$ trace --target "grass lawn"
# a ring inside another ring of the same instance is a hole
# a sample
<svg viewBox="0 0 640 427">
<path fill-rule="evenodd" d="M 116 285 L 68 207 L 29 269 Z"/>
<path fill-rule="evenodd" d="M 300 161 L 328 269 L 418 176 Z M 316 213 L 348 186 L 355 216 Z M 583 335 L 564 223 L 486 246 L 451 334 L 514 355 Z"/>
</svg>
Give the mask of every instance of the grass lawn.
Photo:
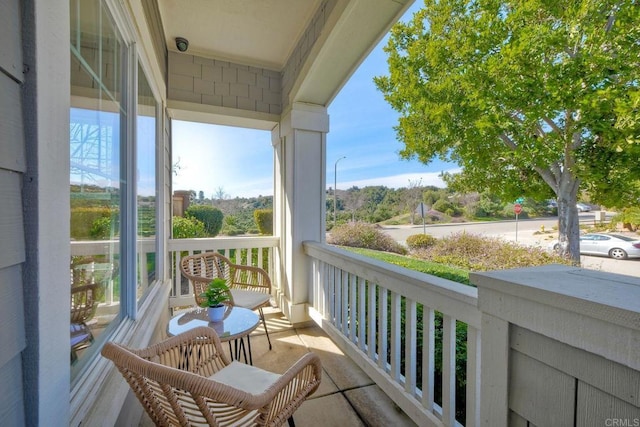
<svg viewBox="0 0 640 427">
<path fill-rule="evenodd" d="M 474 286 L 469 283 L 469 270 L 417 259 L 391 253 L 366 249 L 341 246 L 343 249 L 369 257 L 403 267 L 412 270 L 421 272 L 467 285 Z"/>
</svg>

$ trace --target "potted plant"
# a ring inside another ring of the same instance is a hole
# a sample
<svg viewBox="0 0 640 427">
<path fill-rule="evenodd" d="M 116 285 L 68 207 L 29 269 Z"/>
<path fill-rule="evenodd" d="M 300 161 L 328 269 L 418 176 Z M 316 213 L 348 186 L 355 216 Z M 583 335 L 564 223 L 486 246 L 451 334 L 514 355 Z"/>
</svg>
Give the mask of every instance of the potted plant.
<svg viewBox="0 0 640 427">
<path fill-rule="evenodd" d="M 203 301 L 200 307 L 208 307 L 208 313 L 209 317 L 212 322 L 220 321 L 224 316 L 226 307 L 223 303 L 230 300 L 230 291 L 224 279 L 220 278 L 215 278 L 210 282 L 206 291 L 200 294 L 199 296 Z"/>
</svg>

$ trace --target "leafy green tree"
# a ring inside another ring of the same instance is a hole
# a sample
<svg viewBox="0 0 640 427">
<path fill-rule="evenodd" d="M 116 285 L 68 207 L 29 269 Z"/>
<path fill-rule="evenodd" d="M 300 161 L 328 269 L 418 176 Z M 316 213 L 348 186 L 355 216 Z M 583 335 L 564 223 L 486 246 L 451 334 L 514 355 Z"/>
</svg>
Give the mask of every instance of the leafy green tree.
<svg viewBox="0 0 640 427">
<path fill-rule="evenodd" d="M 579 228 L 576 201 L 581 186 L 590 189 L 593 201 L 608 200 L 616 193 L 624 200 L 637 200 L 640 190 L 636 178 L 639 174 L 640 132 L 640 9 L 636 1 L 546 0 L 503 1 L 499 0 L 425 0 L 425 7 L 416 13 L 410 23 L 399 23 L 393 28 L 387 47 L 390 75 L 376 78 L 375 83 L 392 107 L 401 114 L 396 130 L 398 137 L 406 146 L 401 152 L 403 158 L 417 158 L 426 163 L 437 157 L 460 164 L 464 172 L 447 176 L 449 188 L 457 191 L 487 189 L 505 201 L 527 196 L 538 199 L 558 198 L 559 237 L 564 253 L 579 263 Z M 611 172 L 611 164 L 620 175 L 608 181 L 592 173 L 600 167 Z"/>
</svg>

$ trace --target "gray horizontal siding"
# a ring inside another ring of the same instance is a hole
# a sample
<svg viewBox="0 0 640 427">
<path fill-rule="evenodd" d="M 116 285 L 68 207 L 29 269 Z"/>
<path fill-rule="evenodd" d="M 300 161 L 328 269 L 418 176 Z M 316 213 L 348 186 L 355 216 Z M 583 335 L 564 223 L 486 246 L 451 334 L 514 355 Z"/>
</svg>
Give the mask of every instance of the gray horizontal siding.
<svg viewBox="0 0 640 427">
<path fill-rule="evenodd" d="M 22 277 L 20 264 L 11 267 L 0 269 L 0 324 L 2 328 L 2 342 L 0 346 L 0 367 L 7 363 L 12 359 L 20 356 L 20 353 L 26 346 L 23 304 Z"/>
<path fill-rule="evenodd" d="M 19 355 L 0 367 L 0 418 L 2 426 L 26 426 L 23 407 L 24 407 L 22 388 L 23 389 L 21 356 Z"/>
<path fill-rule="evenodd" d="M 23 81 L 23 65 L 21 45 L 21 16 L 19 2 L 18 0 L 3 0 L 0 4 L 0 40 L 3 40 L 0 44 L 0 67 L 6 73 L 10 75 L 18 81 Z M 5 92 L 1 91 L 3 95 L 4 97 Z"/>
<path fill-rule="evenodd" d="M 0 269 L 24 262 L 25 258 L 24 226 L 23 221 L 21 190 L 21 181 L 22 175 L 18 173 L 0 169 L 0 265 Z"/>
<path fill-rule="evenodd" d="M 22 109 L 15 107 L 20 105 L 20 86 L 13 80 L 4 74 L 0 72 L 0 94 L 2 94 L 2 100 L 0 103 L 0 115 L 2 122 L 0 129 L 0 169 L 24 172 L 26 168 L 24 146 L 24 136 L 22 118 Z"/>
</svg>

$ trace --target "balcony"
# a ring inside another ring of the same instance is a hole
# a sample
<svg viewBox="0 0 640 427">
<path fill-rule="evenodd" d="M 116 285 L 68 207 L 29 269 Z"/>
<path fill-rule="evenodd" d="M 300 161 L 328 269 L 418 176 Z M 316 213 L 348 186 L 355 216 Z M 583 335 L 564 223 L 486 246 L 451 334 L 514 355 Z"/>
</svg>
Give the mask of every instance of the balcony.
<svg viewBox="0 0 640 427">
<path fill-rule="evenodd" d="M 321 356 L 324 373 L 322 387 L 295 413 L 298 425 L 315 425 L 321 418 L 324 425 L 520 425 L 606 425 L 607 420 L 639 420 L 640 412 L 640 282 L 638 278 L 562 266 L 550 266 L 471 275 L 476 288 L 389 265 L 316 242 L 303 243 L 308 265 L 308 313 L 312 321 L 292 326 L 276 306 L 266 317 L 274 349 L 270 351 L 260 327 L 254 333 L 252 341 L 254 364 L 279 373 L 309 350 Z M 256 262 L 268 269 L 274 284 L 274 302 L 287 291 L 278 284 L 278 238 L 272 237 L 169 240 L 168 244 L 173 275 L 169 306 L 175 311 L 193 304 L 191 288 L 176 272 L 180 256 L 208 250 L 220 250 L 236 262 Z"/>
</svg>

